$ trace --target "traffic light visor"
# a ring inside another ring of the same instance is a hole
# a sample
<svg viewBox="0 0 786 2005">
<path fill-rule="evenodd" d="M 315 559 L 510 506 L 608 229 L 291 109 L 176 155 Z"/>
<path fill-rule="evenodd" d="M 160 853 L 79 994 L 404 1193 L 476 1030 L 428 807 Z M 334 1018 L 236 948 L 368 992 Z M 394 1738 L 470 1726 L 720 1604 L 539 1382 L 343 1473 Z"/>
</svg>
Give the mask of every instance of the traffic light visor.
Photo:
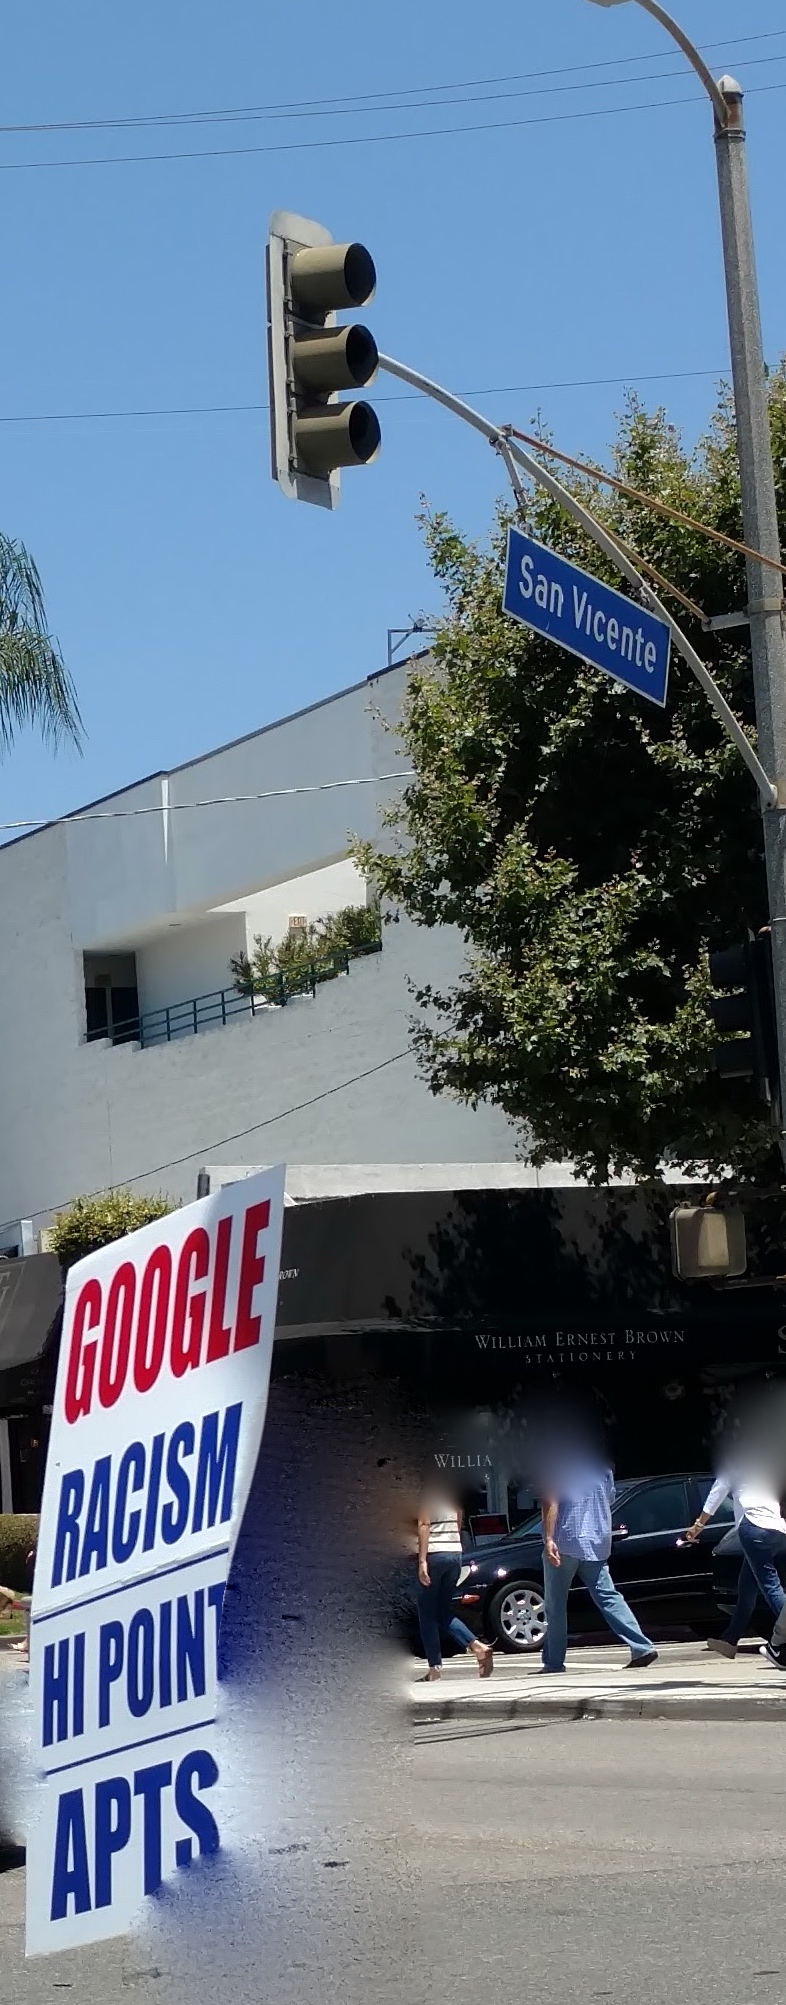
<svg viewBox="0 0 786 2005">
<path fill-rule="evenodd" d="M 357 242 L 343 245 L 332 244 L 299 250 L 291 259 L 289 277 L 293 301 L 308 312 L 325 313 L 351 306 L 362 306 L 372 298 L 376 285 L 376 274 L 373 259 L 365 247 Z"/>
<path fill-rule="evenodd" d="M 307 333 L 293 343 L 292 364 L 298 385 L 318 393 L 327 394 L 340 389 L 362 387 L 369 383 L 377 373 L 378 357 L 376 342 L 367 328 L 356 324 L 331 331 Z"/>
<path fill-rule="evenodd" d="M 325 476 L 337 468 L 369 463 L 378 453 L 381 442 L 381 430 L 376 414 L 371 406 L 362 401 L 341 405 L 323 406 L 311 411 L 302 412 L 295 419 L 295 439 L 298 456 L 313 474 Z"/>
</svg>

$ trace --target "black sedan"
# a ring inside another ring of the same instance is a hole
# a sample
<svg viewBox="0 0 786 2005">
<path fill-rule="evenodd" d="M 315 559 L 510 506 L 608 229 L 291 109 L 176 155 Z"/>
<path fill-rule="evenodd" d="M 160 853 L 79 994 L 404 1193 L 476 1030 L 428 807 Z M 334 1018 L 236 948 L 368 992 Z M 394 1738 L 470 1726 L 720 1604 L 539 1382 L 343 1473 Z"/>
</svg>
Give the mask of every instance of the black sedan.
<svg viewBox="0 0 786 2005">
<path fill-rule="evenodd" d="M 718 1608 L 713 1595 L 713 1550 L 734 1523 L 731 1503 L 728 1499 L 692 1546 L 678 1543 L 701 1510 L 712 1482 L 711 1476 L 693 1473 L 618 1482 L 612 1518 L 613 1540 L 610 1564 L 614 1580 L 645 1626 L 717 1622 Z M 540 1650 L 545 1632 L 543 1589 L 543 1553 L 539 1518 L 532 1517 L 514 1533 L 467 1552 L 454 1599 L 454 1611 L 480 1635 L 512 1652 L 530 1653 Z M 578 1577 L 567 1601 L 571 1633 L 601 1629 L 603 1621 Z"/>
<path fill-rule="evenodd" d="M 736 1603 L 737 1586 L 743 1558 L 736 1530 L 733 1525 L 716 1545 L 712 1558 L 713 1588 L 716 1605 L 724 1618 L 728 1619 Z M 773 1627 L 774 1618 L 761 1598 L 755 1610 L 751 1625 L 753 1633 L 769 1638 Z M 778 1569 L 785 1591 L 786 1587 L 786 1559 L 778 1563 Z"/>
</svg>

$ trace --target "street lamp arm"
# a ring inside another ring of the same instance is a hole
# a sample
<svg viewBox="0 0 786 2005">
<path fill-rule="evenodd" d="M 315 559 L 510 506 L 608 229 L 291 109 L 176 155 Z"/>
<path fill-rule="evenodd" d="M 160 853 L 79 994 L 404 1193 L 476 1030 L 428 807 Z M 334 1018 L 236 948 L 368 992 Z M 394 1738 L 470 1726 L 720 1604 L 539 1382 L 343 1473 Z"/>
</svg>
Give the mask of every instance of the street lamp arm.
<svg viewBox="0 0 786 2005">
<path fill-rule="evenodd" d="M 711 100 L 719 127 L 725 129 L 729 121 L 728 105 L 718 84 L 697 50 L 681 27 L 660 4 L 658 0 L 638 0 L 638 4 L 662 26 L 679 47 L 698 76 Z M 609 4 L 609 0 L 601 0 L 601 4 Z"/>
</svg>

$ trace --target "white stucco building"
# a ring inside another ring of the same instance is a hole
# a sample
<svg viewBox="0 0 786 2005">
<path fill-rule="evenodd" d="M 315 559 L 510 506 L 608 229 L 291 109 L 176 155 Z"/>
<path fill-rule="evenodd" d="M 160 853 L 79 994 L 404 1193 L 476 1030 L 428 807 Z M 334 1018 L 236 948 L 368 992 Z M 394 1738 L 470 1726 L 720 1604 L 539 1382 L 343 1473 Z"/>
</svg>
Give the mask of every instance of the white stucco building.
<svg viewBox="0 0 786 2005">
<path fill-rule="evenodd" d="M 282 937 L 293 914 L 315 917 L 365 899 L 365 887 L 348 855 L 350 833 L 372 834 L 396 786 L 378 777 L 404 767 L 401 749 L 380 718 L 395 724 L 407 672 L 403 664 L 172 772 L 155 774 L 123 792 L 0 848 L 0 1032 L 3 1048 L 0 1165 L 0 1246 L 30 1245 L 53 1212 L 79 1194 L 129 1183 L 191 1199 L 200 1167 L 285 1159 L 307 1192 L 307 1170 L 328 1166 L 357 1165 L 478 1165 L 515 1165 L 519 1142 L 508 1122 L 492 1108 L 473 1111 L 429 1094 L 406 1047 L 413 1006 L 408 980 L 444 982 L 460 965 L 460 944 L 452 934 L 399 924 L 385 929 L 383 952 L 352 962 L 348 973 L 283 1007 L 238 1014 L 229 961 L 259 933 Z M 329 782 L 373 779 L 373 784 L 254 799 L 271 790 L 322 788 Z M 140 1032 L 116 1042 L 118 1020 L 139 1020 Z"/>
</svg>

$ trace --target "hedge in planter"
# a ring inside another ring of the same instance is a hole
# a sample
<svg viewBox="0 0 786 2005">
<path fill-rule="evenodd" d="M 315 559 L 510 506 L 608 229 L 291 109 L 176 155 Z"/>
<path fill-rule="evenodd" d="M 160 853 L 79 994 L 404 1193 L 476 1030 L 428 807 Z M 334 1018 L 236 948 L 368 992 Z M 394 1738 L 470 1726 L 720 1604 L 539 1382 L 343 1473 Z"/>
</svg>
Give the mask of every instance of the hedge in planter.
<svg viewBox="0 0 786 2005">
<path fill-rule="evenodd" d="M 23 1514 L 0 1514 L 0 1584 L 21 1593 L 30 1592 L 31 1581 L 27 1563 L 28 1555 L 34 1546 L 38 1535 L 39 1521 L 38 1516 Z"/>
<path fill-rule="evenodd" d="M 120 1188 L 98 1197 L 84 1197 L 77 1200 L 65 1211 L 57 1215 L 49 1232 L 49 1246 L 58 1256 L 64 1271 L 92 1253 L 176 1209 L 176 1201 L 165 1195 L 136 1195 Z"/>
</svg>

